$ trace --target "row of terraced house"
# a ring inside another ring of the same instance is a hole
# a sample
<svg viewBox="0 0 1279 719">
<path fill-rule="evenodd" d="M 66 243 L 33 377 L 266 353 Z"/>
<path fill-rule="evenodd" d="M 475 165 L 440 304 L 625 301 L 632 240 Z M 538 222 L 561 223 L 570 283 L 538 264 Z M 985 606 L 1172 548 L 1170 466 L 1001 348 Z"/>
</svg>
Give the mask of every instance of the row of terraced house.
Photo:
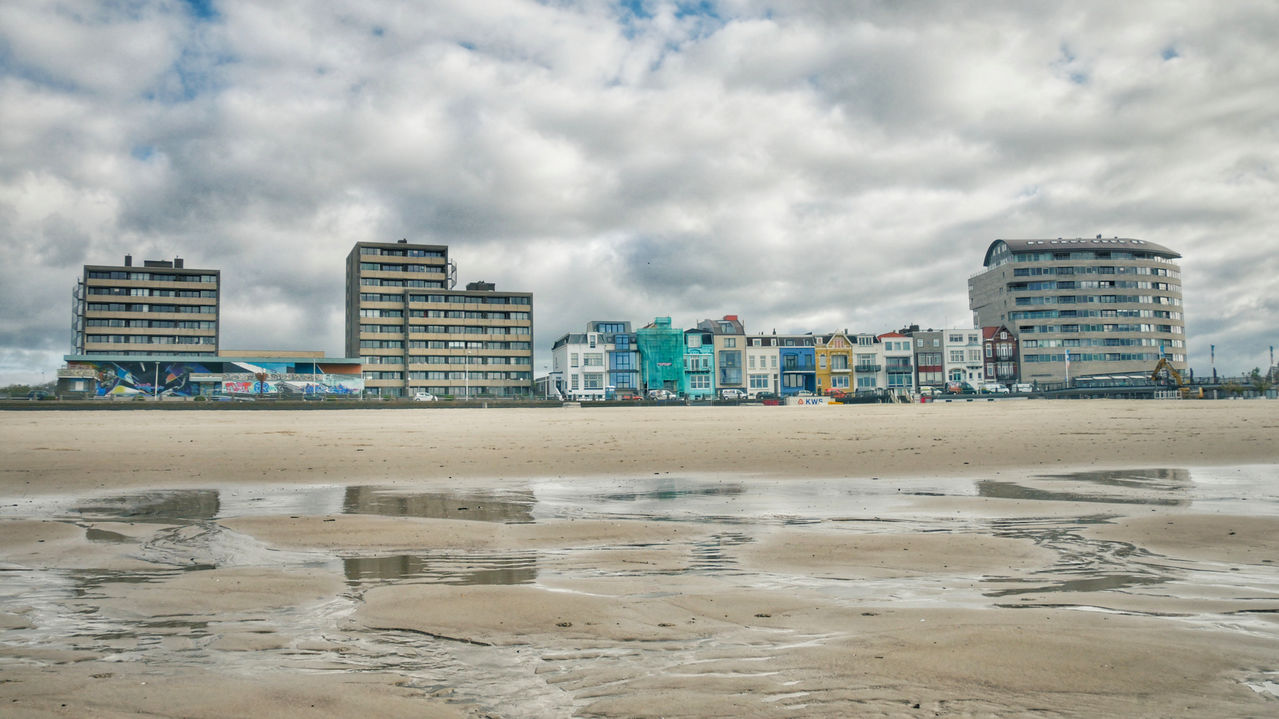
<svg viewBox="0 0 1279 719">
<path fill-rule="evenodd" d="M 701 399 L 737 397 L 862 394 L 913 394 L 921 387 L 941 387 L 951 383 L 979 386 L 988 383 L 1012 383 L 1018 380 L 1016 339 L 1006 327 L 925 331 L 916 326 L 882 334 L 839 332 L 820 334 L 749 334 L 737 314 L 706 320 L 686 330 L 672 325 L 670 317 L 659 317 L 637 329 L 628 321 L 591 321 L 582 333 L 566 333 L 552 344 L 552 372 L 543 380 L 537 394 L 577 400 L 596 400 L 657 395 Z"/>
</svg>

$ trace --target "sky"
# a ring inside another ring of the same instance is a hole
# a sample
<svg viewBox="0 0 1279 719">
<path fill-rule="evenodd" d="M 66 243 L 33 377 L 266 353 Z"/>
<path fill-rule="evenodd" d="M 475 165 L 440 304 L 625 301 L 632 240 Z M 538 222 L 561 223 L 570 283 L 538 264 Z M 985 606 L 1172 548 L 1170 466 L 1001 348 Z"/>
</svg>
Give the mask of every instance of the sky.
<svg viewBox="0 0 1279 719">
<path fill-rule="evenodd" d="M 885 332 L 906 326 L 971 327 L 966 285 L 997 238 L 1120 237 L 1154 241 L 1180 251 L 1190 365 L 1206 374 L 1213 344 L 1219 373 L 1265 366 L 1279 335 L 1279 2 L 875 2 L 841 1 L 355 0 L 6 0 L 0 4 L 0 385 L 50 379 L 71 347 L 72 289 L 84 265 L 183 257 L 188 267 L 221 269 L 223 349 L 317 349 L 342 356 L 344 259 L 356 241 L 408 241 L 448 245 L 461 283 L 482 280 L 534 295 L 536 373 L 545 372 L 553 340 L 598 318 L 646 322 L 669 315 L 679 327 L 736 313 L 750 332 Z"/>
</svg>

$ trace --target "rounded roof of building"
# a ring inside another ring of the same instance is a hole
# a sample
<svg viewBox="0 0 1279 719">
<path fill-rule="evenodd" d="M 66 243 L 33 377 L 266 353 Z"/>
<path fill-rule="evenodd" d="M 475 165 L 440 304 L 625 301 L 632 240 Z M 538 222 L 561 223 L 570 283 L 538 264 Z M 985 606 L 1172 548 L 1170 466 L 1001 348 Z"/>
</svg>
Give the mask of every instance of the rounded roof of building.
<svg viewBox="0 0 1279 719">
<path fill-rule="evenodd" d="M 997 246 L 1002 243 L 1006 245 L 1011 253 L 1023 252 L 1052 251 L 1059 249 L 1078 249 L 1087 248 L 1091 249 L 1122 248 L 1142 251 L 1161 256 L 1172 258 L 1181 258 L 1180 253 L 1157 243 L 1137 239 L 1121 238 L 1097 238 L 1020 239 L 998 239 L 992 242 L 986 253 L 983 265 L 989 267 L 990 260 Z"/>
</svg>

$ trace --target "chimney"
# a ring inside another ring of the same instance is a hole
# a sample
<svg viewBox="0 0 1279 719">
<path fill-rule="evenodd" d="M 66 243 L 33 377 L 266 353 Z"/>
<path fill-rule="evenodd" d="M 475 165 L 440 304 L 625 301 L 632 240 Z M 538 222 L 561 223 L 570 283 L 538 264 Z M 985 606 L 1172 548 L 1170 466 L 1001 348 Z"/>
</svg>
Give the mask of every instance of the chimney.
<svg viewBox="0 0 1279 719">
<path fill-rule="evenodd" d="M 176 268 L 184 268 L 184 262 L 182 258 L 175 257 L 173 266 Z"/>
<path fill-rule="evenodd" d="M 128 267 L 132 267 L 132 256 L 127 254 L 126 253 L 124 260 L 124 266 Z"/>
<path fill-rule="evenodd" d="M 397 242 L 399 244 L 407 244 L 407 239 L 402 239 Z"/>
</svg>

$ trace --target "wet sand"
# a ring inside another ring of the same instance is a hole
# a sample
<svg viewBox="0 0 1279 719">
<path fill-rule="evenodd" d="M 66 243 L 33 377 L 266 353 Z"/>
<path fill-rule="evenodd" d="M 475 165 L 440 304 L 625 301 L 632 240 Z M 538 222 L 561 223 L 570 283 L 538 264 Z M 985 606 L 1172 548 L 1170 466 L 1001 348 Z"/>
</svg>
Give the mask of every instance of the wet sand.
<svg viewBox="0 0 1279 719">
<path fill-rule="evenodd" d="M 1279 702 L 1279 402 L 1061 402 L 1025 401 L 918 406 L 453 410 L 378 412 L 0 412 L 0 572 L 0 704 L 12 716 L 611 716 L 1273 716 Z"/>
</svg>

